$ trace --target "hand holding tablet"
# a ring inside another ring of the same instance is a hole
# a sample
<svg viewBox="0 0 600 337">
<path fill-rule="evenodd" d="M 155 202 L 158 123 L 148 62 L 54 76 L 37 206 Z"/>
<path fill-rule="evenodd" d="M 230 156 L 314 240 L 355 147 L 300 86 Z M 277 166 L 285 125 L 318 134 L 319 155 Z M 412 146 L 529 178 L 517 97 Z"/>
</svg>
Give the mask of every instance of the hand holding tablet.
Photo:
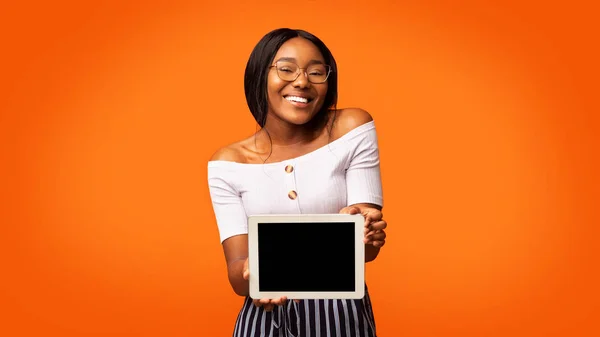
<svg viewBox="0 0 600 337">
<path fill-rule="evenodd" d="M 385 243 L 386 234 L 385 234 L 384 230 L 387 226 L 387 222 L 382 218 L 383 216 L 381 211 L 377 209 L 373 208 L 367 208 L 361 213 L 365 218 L 365 227 L 364 231 L 365 235 L 365 239 L 364 240 L 365 244 L 371 244 L 375 247 L 382 247 Z M 340 212 L 342 214 L 358 214 L 362 211 L 356 206 L 348 206 L 343 208 Z"/>
<path fill-rule="evenodd" d="M 273 299 L 265 298 L 257 299 L 253 299 L 253 304 L 257 307 L 264 307 L 265 311 L 270 312 L 276 306 L 281 305 L 287 301 L 286 296 L 278 298 Z M 244 280 L 249 280 L 249 269 L 248 258 L 246 258 L 243 268 L 243 276 Z"/>
</svg>

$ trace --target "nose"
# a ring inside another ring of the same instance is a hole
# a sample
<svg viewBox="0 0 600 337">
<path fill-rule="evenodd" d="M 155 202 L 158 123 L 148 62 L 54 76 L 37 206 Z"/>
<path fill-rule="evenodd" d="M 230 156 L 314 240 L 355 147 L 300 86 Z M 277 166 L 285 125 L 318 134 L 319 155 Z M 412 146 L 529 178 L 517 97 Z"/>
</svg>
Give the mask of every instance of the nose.
<svg viewBox="0 0 600 337">
<path fill-rule="evenodd" d="M 293 86 L 296 87 L 301 88 L 305 88 L 310 86 L 310 82 L 308 80 L 308 76 L 305 70 L 300 70 L 300 73 L 296 79 L 293 83 Z"/>
</svg>

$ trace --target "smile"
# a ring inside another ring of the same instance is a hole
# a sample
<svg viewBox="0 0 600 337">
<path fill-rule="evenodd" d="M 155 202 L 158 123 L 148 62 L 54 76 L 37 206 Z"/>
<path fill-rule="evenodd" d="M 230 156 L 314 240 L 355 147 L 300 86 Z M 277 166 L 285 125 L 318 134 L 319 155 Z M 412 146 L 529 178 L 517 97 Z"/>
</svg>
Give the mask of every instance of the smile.
<svg viewBox="0 0 600 337">
<path fill-rule="evenodd" d="M 286 96 L 285 99 L 291 102 L 300 103 L 306 104 L 312 101 L 312 100 L 313 99 L 304 97 L 296 96 Z"/>
</svg>

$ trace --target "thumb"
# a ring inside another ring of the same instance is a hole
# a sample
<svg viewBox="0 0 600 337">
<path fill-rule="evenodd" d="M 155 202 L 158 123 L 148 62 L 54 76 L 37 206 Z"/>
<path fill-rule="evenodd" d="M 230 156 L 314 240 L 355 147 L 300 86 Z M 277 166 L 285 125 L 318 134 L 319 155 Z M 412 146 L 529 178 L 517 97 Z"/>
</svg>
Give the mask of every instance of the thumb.
<svg viewBox="0 0 600 337">
<path fill-rule="evenodd" d="M 248 280 L 249 278 L 249 272 L 248 263 L 248 259 L 246 259 L 243 266 L 243 278 L 244 280 Z"/>
<path fill-rule="evenodd" d="M 343 208 L 342 208 L 339 213 L 344 214 L 358 214 L 360 213 L 360 209 L 358 207 L 354 206 L 348 206 Z"/>
</svg>

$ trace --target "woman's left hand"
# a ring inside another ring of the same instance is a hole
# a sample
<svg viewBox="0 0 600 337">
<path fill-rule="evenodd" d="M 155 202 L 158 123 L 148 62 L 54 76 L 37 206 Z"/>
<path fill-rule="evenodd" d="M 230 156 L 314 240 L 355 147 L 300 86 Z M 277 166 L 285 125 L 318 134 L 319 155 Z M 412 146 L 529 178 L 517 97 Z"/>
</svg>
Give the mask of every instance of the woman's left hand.
<svg viewBox="0 0 600 337">
<path fill-rule="evenodd" d="M 339 211 L 343 214 L 362 214 L 365 219 L 365 228 L 364 230 L 365 236 L 364 240 L 365 244 L 371 244 L 375 247 L 382 247 L 385 243 L 386 234 L 384 230 L 387 226 L 387 222 L 382 218 L 383 216 L 381 211 L 375 208 L 369 207 L 348 206 Z"/>
</svg>

